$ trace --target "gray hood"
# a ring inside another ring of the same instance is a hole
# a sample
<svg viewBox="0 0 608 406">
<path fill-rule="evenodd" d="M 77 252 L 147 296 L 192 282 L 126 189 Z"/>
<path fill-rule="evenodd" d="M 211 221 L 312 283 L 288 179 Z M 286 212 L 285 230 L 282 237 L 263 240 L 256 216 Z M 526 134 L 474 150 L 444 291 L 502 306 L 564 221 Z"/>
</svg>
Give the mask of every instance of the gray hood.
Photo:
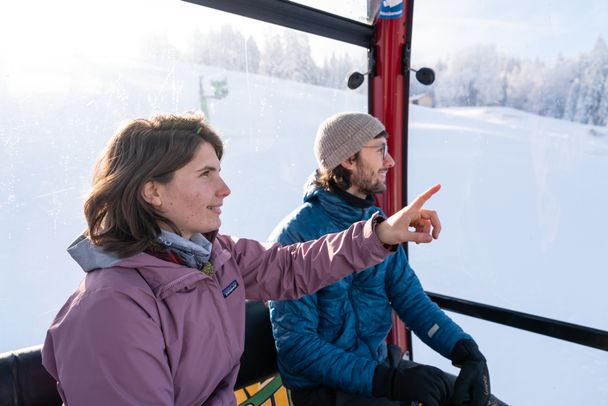
<svg viewBox="0 0 608 406">
<path fill-rule="evenodd" d="M 126 258 L 120 258 L 112 254 L 107 252 L 100 247 L 95 245 L 83 233 L 68 247 L 67 251 L 85 272 L 89 272 L 101 268 L 111 267 L 124 260 Z"/>
<path fill-rule="evenodd" d="M 187 240 L 173 233 L 161 229 L 161 233 L 156 240 L 164 247 L 173 251 L 189 266 L 200 270 L 204 264 L 209 261 L 212 249 L 212 243 L 207 240 L 202 234 L 194 234 L 191 240 Z M 98 269 L 111 267 L 129 258 L 121 258 L 92 243 L 83 233 L 68 247 L 67 251 L 86 273 Z"/>
</svg>

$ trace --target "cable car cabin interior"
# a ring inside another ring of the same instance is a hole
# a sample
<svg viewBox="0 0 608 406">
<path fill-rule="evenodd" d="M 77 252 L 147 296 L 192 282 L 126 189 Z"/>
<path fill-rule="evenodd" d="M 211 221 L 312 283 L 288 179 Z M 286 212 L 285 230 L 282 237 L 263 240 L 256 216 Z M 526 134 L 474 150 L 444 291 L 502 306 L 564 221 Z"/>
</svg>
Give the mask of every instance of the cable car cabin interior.
<svg viewBox="0 0 608 406">
<path fill-rule="evenodd" d="M 222 175 L 233 191 L 223 207 L 222 232 L 264 241 L 277 223 L 301 203 L 303 184 L 316 167 L 312 146 L 317 126 L 329 115 L 344 111 L 366 112 L 378 118 L 388 130 L 388 149 L 396 164 L 387 174 L 387 192 L 376 196 L 377 204 L 390 216 L 431 184 L 442 183 L 442 189 L 431 202 L 442 218 L 442 237 L 429 245 L 408 245 L 407 255 L 430 298 L 476 339 L 488 360 L 493 390 L 511 405 L 607 404 L 608 392 L 607 277 L 600 257 L 606 247 L 608 193 L 604 174 L 608 173 L 608 3 L 594 0 L 579 2 L 511 2 L 468 0 L 397 1 L 169 0 L 137 0 L 85 3 L 63 0 L 55 2 L 2 5 L 0 66 L 1 216 L 4 268 L 0 285 L 0 405 L 61 405 L 54 381 L 41 366 L 40 346 L 52 318 L 83 277 L 64 249 L 85 227 L 81 205 L 90 185 L 92 164 L 113 132 L 125 120 L 158 112 L 202 111 L 226 141 Z M 289 404 L 278 370 L 267 306 L 248 301 L 245 348 L 235 392 L 238 404 Z M 431 351 L 395 317 L 388 341 L 399 345 L 414 360 L 457 373 L 450 361 Z"/>
</svg>

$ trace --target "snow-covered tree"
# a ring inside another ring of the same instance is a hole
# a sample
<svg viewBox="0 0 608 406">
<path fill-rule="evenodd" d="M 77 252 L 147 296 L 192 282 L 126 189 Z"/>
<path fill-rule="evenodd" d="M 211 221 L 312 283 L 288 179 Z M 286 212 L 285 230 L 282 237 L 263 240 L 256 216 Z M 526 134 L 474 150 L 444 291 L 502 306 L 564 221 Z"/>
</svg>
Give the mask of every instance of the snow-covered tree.
<svg viewBox="0 0 608 406">
<path fill-rule="evenodd" d="M 142 41 L 138 50 L 143 58 L 148 59 L 167 62 L 168 61 L 173 61 L 180 57 L 180 53 L 176 47 L 170 42 L 168 34 L 166 31 L 155 31 L 146 34 Z"/>
<path fill-rule="evenodd" d="M 539 65 L 536 74 L 537 79 L 535 84 L 531 89 L 531 104 L 527 110 L 539 115 L 560 118 L 564 117 L 569 90 L 574 81 L 576 69 L 576 65 L 574 61 L 558 56 L 554 64 L 549 66 Z"/>
<path fill-rule="evenodd" d="M 258 45 L 254 38 L 251 35 L 246 42 L 246 54 L 245 52 L 246 60 L 246 71 L 249 72 L 255 73 L 259 72 L 260 63 L 261 55 Z"/>
<path fill-rule="evenodd" d="M 291 30 L 285 30 L 280 33 L 272 33 L 266 37 L 263 51 L 261 57 L 260 68 L 260 72 L 267 75 L 312 84 L 323 84 L 323 74 L 321 69 L 317 66 L 312 57 L 308 34 L 303 33 Z"/>
<path fill-rule="evenodd" d="M 498 53 L 494 45 L 479 45 L 464 50 L 454 57 L 448 60 L 446 64 L 446 70 L 438 77 L 435 92 L 440 106 L 483 106 L 502 105 L 505 99 L 504 78 L 503 72 L 504 60 Z"/>
<path fill-rule="evenodd" d="M 480 106 L 503 105 L 545 116 L 569 119 L 575 121 L 597 125 L 608 125 L 608 46 L 600 36 L 590 54 L 583 54 L 575 58 L 565 58 L 559 55 L 554 62 L 548 63 L 538 60 L 510 58 L 499 55 L 494 46 L 479 45 L 463 50 L 455 56 L 439 62 L 435 67 L 437 79 L 434 85 L 426 89 L 412 80 L 410 95 L 415 95 L 425 91 L 435 92 L 437 106 Z"/>
<path fill-rule="evenodd" d="M 353 58 L 349 53 L 344 53 L 336 55 L 333 51 L 330 56 L 325 58 L 323 66 L 321 70 L 321 84 L 325 86 L 340 89 L 347 89 L 347 81 L 350 74 L 356 71 L 364 73 L 368 70 L 366 58 Z M 366 86 L 362 86 L 360 89 L 364 90 Z"/>
<path fill-rule="evenodd" d="M 580 90 L 580 66 L 576 66 L 576 70 L 571 84 L 568 90 L 564 112 L 563 117 L 572 121 L 573 121 L 576 113 L 577 107 L 577 103 L 579 98 Z"/>
<path fill-rule="evenodd" d="M 544 67 L 539 61 L 535 61 L 514 59 L 509 65 L 510 69 L 506 73 L 507 82 L 506 89 L 505 105 L 514 108 L 524 110 L 529 110 L 532 103 L 531 98 L 532 94 L 531 89 L 537 86 L 537 83 L 540 79 L 541 73 Z"/>
<path fill-rule="evenodd" d="M 608 122 L 608 102 L 606 101 L 608 89 L 608 47 L 601 36 L 597 41 L 594 48 L 590 54 L 582 57 L 579 67 L 580 76 L 573 83 L 568 100 L 568 105 L 566 111 L 566 117 L 578 122 L 599 125 L 606 125 Z"/>
<path fill-rule="evenodd" d="M 264 74 L 306 83 L 315 84 L 321 84 L 321 70 L 315 63 L 312 57 L 308 36 L 303 33 L 291 30 L 285 30 L 281 33 L 274 33 L 266 37 L 264 49 L 261 57 L 260 70 Z"/>
<path fill-rule="evenodd" d="M 220 67 L 232 70 L 256 72 L 259 65 L 259 50 L 255 41 L 252 37 L 247 38 L 239 31 L 231 25 L 222 25 L 218 30 L 214 30 L 204 33 L 196 33 L 193 38 L 192 53 L 192 58 L 195 62 L 207 65 Z"/>
<path fill-rule="evenodd" d="M 603 85 L 598 84 L 603 90 L 603 95 L 600 102 L 596 116 L 598 119 L 596 123 L 597 125 L 601 125 L 608 126 L 608 76 L 605 76 Z"/>
<path fill-rule="evenodd" d="M 260 62 L 260 73 L 270 76 L 273 76 L 281 78 L 285 78 L 289 77 L 289 72 L 285 65 L 284 61 L 286 57 L 286 49 L 281 33 L 274 32 L 271 34 L 266 36 Z"/>
<path fill-rule="evenodd" d="M 295 81 L 313 84 L 320 84 L 320 70 L 313 60 L 308 35 L 298 31 L 288 30 L 283 31 L 283 44 L 285 48 L 285 58 L 283 62 L 289 74 L 289 78 Z"/>
</svg>

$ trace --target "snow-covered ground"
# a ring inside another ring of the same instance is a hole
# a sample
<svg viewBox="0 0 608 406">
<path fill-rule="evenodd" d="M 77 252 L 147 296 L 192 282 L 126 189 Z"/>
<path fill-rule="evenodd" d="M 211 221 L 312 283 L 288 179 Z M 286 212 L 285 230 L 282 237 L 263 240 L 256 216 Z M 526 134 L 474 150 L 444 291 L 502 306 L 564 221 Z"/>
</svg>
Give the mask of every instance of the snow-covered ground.
<svg viewBox="0 0 608 406">
<path fill-rule="evenodd" d="M 300 203 L 303 182 L 315 167 L 312 146 L 316 126 L 328 115 L 339 111 L 368 109 L 365 97 L 355 93 L 205 67 L 177 63 L 163 69 L 134 61 L 128 66 L 117 67 L 112 62 L 88 61 L 74 69 L 51 93 L 0 84 L 0 227 L 3 231 L 0 282 L 0 352 L 41 343 L 49 322 L 83 275 L 64 250 L 83 229 L 82 203 L 89 186 L 93 163 L 120 122 L 155 111 L 176 112 L 199 109 L 198 77 L 228 79 L 229 97 L 210 101 L 210 121 L 228 141 L 222 171 L 233 192 L 224 205 L 222 232 L 263 240 L 277 222 Z M 409 196 L 414 196 L 432 183 L 441 182 L 444 189 L 428 204 L 439 211 L 444 229 L 441 238 L 429 246 L 411 246 L 411 261 L 427 290 L 608 330 L 605 268 L 601 261 L 608 227 L 606 177 L 608 173 L 608 129 L 545 118 L 505 108 L 471 108 L 429 109 L 415 106 L 410 109 L 411 123 L 409 178 Z M 514 405 L 602 404 L 608 397 L 608 355 L 604 352 L 454 314 L 454 318 L 478 340 L 489 361 L 494 391 Z M 417 341 L 414 347 L 415 360 L 452 368 Z"/>
<path fill-rule="evenodd" d="M 605 233 L 608 228 L 606 176 L 608 172 L 608 130 L 565 121 L 541 117 L 506 108 L 461 108 L 439 109 L 413 108 L 410 112 L 410 139 L 409 192 L 412 197 L 433 182 L 442 183 L 443 188 L 432 203 L 441 216 L 443 228 L 441 238 L 431 245 L 410 247 L 410 259 L 426 290 L 602 329 L 608 330 L 606 286 L 608 281 L 602 256 L 608 242 Z M 494 388 L 506 400 L 516 405 L 543 405 L 604 404 L 608 398 L 608 353 L 459 315 L 452 315 L 457 322 L 477 339 L 488 359 Z M 414 359 L 455 370 L 449 363 L 416 339 L 414 343 Z"/>
</svg>

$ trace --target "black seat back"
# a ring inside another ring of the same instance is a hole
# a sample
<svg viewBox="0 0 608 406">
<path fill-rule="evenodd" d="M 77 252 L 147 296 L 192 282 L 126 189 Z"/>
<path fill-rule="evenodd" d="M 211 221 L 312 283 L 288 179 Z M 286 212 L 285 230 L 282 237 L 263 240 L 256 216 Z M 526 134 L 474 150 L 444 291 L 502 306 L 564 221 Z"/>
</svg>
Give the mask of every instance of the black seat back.
<svg viewBox="0 0 608 406">
<path fill-rule="evenodd" d="M 0 354 L 0 406 L 53 406 L 62 404 L 56 389 L 56 382 L 47 372 L 42 365 L 41 354 L 41 345 L 10 352 Z M 261 302 L 248 301 L 246 305 L 246 333 L 244 353 L 241 359 L 241 366 L 236 385 L 237 389 L 263 380 L 277 373 L 276 354 L 269 316 L 268 308 Z"/>
<path fill-rule="evenodd" d="M 269 310 L 262 302 L 256 301 L 248 301 L 246 304 L 246 322 L 244 352 L 241 358 L 241 365 L 235 387 L 240 388 L 258 382 L 262 381 L 278 372 L 277 365 L 277 357 L 269 314 Z"/>
<path fill-rule="evenodd" d="M 5 406 L 39 406 L 46 405 L 50 406 L 61 405 L 62 403 L 56 389 L 56 382 L 47 372 L 42 365 L 41 352 L 41 346 L 37 346 L 0 354 L 0 405 Z"/>
</svg>

